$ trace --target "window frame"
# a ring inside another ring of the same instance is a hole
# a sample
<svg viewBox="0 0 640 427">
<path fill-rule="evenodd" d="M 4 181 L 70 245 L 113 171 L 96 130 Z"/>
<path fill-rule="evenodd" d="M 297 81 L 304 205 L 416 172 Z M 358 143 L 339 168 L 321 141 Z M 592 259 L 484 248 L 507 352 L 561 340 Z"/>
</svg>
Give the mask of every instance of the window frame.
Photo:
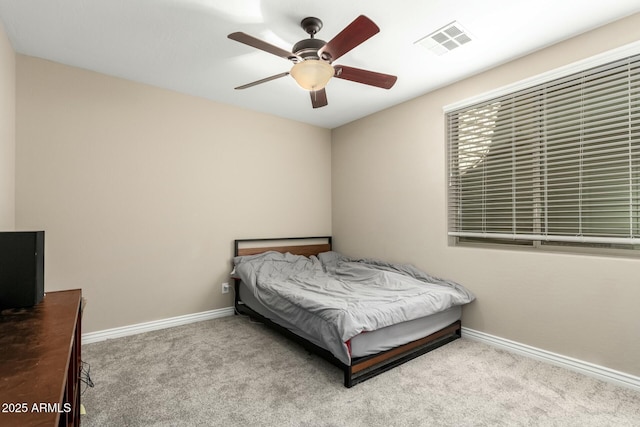
<svg viewBox="0 0 640 427">
<path fill-rule="evenodd" d="M 448 120 L 449 114 L 465 108 L 471 108 L 495 99 L 531 89 L 536 86 L 547 84 L 563 78 L 630 57 L 640 55 L 640 41 L 621 47 L 551 71 L 497 89 L 444 107 L 444 119 L 446 130 L 446 150 L 447 186 L 450 185 L 451 169 L 451 150 Z M 625 245 L 576 242 L 547 241 L 543 239 L 519 240 L 488 237 L 478 238 L 448 235 L 450 245 L 461 246 L 506 249 L 548 251 L 600 255 L 607 255 L 640 257 L 640 245 L 635 244 Z M 452 226 L 451 199 L 451 193 L 447 187 L 447 232 L 449 233 Z M 531 216 L 535 222 L 535 215 Z"/>
</svg>

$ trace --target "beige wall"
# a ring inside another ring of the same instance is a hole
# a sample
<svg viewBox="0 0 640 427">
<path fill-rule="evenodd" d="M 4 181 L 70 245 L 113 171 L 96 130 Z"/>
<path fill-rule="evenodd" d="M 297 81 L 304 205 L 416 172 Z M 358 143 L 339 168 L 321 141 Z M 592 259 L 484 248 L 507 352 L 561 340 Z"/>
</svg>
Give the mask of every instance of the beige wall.
<svg viewBox="0 0 640 427">
<path fill-rule="evenodd" d="M 543 50 L 390 109 L 336 129 L 332 133 L 332 161 L 333 233 L 337 249 L 349 254 L 379 257 L 411 262 L 434 274 L 459 281 L 476 293 L 478 300 L 464 309 L 463 324 L 470 328 L 635 375 L 640 375 L 640 260 L 620 258 L 450 247 L 447 238 L 444 106 L 634 41 L 640 27 L 640 13 L 628 18 Z"/>
<path fill-rule="evenodd" d="M 16 80 L 15 76 L 16 56 L 7 37 L 1 21 L 0 23 L 0 230 L 13 230 L 15 223 L 15 106 L 16 102 L 15 93 Z"/>
<path fill-rule="evenodd" d="M 231 306 L 231 294 L 221 295 L 221 283 L 228 280 L 234 238 L 331 234 L 331 146 L 329 130 L 252 112 L 39 59 L 17 55 L 17 110 L 16 227 L 46 230 L 45 291 L 81 287 L 88 302 L 84 319 L 84 333 Z"/>
</svg>

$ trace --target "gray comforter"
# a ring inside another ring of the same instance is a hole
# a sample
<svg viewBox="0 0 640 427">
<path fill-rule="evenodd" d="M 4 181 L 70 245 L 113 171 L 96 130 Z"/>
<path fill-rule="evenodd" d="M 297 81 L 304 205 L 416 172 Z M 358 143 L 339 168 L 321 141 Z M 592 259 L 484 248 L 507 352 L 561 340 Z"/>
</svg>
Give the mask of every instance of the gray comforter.
<svg viewBox="0 0 640 427">
<path fill-rule="evenodd" d="M 257 255 L 238 257 L 234 259 L 236 274 L 249 288 L 260 302 L 286 321 L 294 325 L 309 335 L 315 337 L 343 363 L 349 364 L 350 360 L 345 342 L 364 331 L 370 331 L 443 311 L 453 306 L 469 303 L 475 298 L 472 293 L 459 284 L 433 277 L 412 266 L 369 259 L 353 259 L 335 252 L 326 252 L 309 258 L 288 253 L 268 252 Z"/>
</svg>

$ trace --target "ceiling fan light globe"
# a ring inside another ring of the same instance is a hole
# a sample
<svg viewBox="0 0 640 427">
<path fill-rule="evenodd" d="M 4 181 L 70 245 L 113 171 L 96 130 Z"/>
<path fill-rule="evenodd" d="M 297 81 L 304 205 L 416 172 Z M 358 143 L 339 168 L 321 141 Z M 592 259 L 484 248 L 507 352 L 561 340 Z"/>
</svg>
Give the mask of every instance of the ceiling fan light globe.
<svg viewBox="0 0 640 427">
<path fill-rule="evenodd" d="M 291 68 L 290 73 L 296 81 L 304 90 L 315 91 L 323 89 L 333 76 L 335 72 L 334 68 L 327 62 L 321 60 L 309 59 L 296 64 Z"/>
</svg>

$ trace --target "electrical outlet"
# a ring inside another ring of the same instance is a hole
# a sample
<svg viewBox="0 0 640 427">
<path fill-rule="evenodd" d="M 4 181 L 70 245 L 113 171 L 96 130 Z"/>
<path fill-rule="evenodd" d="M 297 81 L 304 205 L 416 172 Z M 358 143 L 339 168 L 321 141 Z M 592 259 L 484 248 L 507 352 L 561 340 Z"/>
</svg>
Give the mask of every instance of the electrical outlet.
<svg viewBox="0 0 640 427">
<path fill-rule="evenodd" d="M 222 293 L 224 294 L 229 292 L 229 283 L 225 283 L 227 282 L 223 283 L 222 284 Z"/>
</svg>

